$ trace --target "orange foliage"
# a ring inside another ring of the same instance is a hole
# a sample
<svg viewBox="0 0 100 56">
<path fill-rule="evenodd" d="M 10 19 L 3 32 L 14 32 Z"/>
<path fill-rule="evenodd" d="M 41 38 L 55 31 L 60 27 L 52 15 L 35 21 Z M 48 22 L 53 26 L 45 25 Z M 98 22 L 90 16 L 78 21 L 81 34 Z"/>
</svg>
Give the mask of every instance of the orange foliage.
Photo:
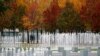
<svg viewBox="0 0 100 56">
<path fill-rule="evenodd" d="M 59 7 L 64 8 L 66 4 L 67 0 L 58 0 L 58 3 Z"/>
<path fill-rule="evenodd" d="M 81 9 L 81 7 L 85 5 L 86 1 L 87 0 L 70 0 L 70 1 L 74 6 L 75 9 L 77 9 L 75 10 L 79 12 Z"/>
<path fill-rule="evenodd" d="M 73 4 L 76 11 L 80 12 L 82 6 L 84 6 L 86 2 L 86 0 L 58 0 L 58 4 L 60 8 L 64 8 L 65 7 L 67 2 L 69 2 Z"/>
<path fill-rule="evenodd" d="M 43 13 L 43 11 L 44 11 L 49 7 L 52 0 L 39 0 L 38 5 L 38 6 L 37 10 L 41 13 Z"/>
<path fill-rule="evenodd" d="M 27 4 L 26 5 L 25 0 L 16 0 L 17 6 L 24 5 L 26 6 Z"/>
<path fill-rule="evenodd" d="M 34 2 L 30 4 L 26 7 L 26 14 L 29 14 L 34 12 L 35 11 L 36 11 L 38 5 L 36 5 L 38 4 Z"/>
<path fill-rule="evenodd" d="M 56 27 L 56 21 L 58 16 L 60 12 L 60 6 L 59 8 L 57 0 L 53 0 L 53 1 L 50 6 L 49 8 L 48 8 L 43 12 L 44 20 L 43 19 L 45 29 L 50 30 L 54 30 Z"/>
<path fill-rule="evenodd" d="M 26 29 L 31 30 L 33 28 L 33 24 L 32 23 L 29 19 L 28 17 L 24 16 L 23 15 L 22 21 L 23 27 Z"/>
<path fill-rule="evenodd" d="M 87 0 L 86 2 L 86 6 L 82 7 L 81 11 L 80 12 L 81 19 L 83 20 L 84 24 L 88 25 L 87 24 L 87 23 L 91 24 L 91 29 L 92 31 L 96 31 L 96 32 L 100 31 L 100 16 L 99 18 L 100 14 L 100 0 Z M 86 27 L 87 27 L 87 26 L 86 25 Z"/>
</svg>

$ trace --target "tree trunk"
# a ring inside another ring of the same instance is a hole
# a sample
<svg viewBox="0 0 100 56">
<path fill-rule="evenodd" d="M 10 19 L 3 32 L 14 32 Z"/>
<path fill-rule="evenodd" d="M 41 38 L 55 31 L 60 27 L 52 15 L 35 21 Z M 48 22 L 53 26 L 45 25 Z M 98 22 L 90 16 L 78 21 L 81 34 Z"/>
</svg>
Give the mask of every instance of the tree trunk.
<svg viewBox="0 0 100 56">
<path fill-rule="evenodd" d="M 9 36 L 10 38 L 10 28 L 8 34 L 9 34 L 8 37 L 10 40 Z"/>
<path fill-rule="evenodd" d="M 38 43 L 38 28 L 37 30 L 37 45 Z"/>
<path fill-rule="evenodd" d="M 22 41 L 24 44 L 24 29 L 22 32 Z"/>
<path fill-rule="evenodd" d="M 3 36 L 4 38 L 4 34 L 3 27 L 1 31 L 1 36 Z"/>
<path fill-rule="evenodd" d="M 55 30 L 54 32 L 54 44 L 55 42 Z"/>
<path fill-rule="evenodd" d="M 43 30 L 41 29 L 40 31 L 42 36 L 42 34 Z M 40 37 L 41 39 L 40 40 L 42 44 L 42 37 Z"/>
<path fill-rule="evenodd" d="M 13 28 L 14 33 L 13 31 L 14 40 L 14 44 L 15 42 L 15 28 Z"/>
<path fill-rule="evenodd" d="M 29 43 L 29 31 L 27 29 L 27 43 Z"/>
<path fill-rule="evenodd" d="M 16 34 L 15 35 L 16 32 L 14 27 L 13 32 L 14 30 L 13 34 L 14 38 Z"/>
</svg>

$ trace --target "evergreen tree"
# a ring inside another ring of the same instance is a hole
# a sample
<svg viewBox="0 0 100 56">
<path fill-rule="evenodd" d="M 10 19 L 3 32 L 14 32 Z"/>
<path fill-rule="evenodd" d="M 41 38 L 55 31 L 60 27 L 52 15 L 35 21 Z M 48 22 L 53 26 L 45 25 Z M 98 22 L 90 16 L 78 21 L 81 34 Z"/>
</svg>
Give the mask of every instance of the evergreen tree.
<svg viewBox="0 0 100 56">
<path fill-rule="evenodd" d="M 73 7 L 73 4 L 69 3 L 66 3 L 66 7 L 63 9 L 62 10 L 62 11 L 58 18 L 57 22 L 57 26 L 60 31 L 67 32 L 65 31 L 70 32 L 76 31 L 74 32 L 79 31 L 83 31 L 84 30 L 83 26 L 84 27 L 82 23 L 81 24 L 80 15 L 78 14 L 79 13 L 75 11 Z"/>
</svg>

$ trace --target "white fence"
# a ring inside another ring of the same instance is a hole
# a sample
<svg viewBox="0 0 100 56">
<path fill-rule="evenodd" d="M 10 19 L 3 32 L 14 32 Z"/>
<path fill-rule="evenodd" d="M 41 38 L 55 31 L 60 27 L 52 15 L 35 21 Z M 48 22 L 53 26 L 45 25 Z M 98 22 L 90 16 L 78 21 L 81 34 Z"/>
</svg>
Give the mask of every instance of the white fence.
<svg viewBox="0 0 100 56">
<path fill-rule="evenodd" d="M 100 44 L 100 33 L 84 32 L 86 33 L 58 33 L 56 32 L 55 34 L 46 32 L 43 32 L 42 35 L 39 31 L 38 34 L 38 39 L 39 43 L 37 44 L 42 44 L 50 46 L 51 45 L 60 45 L 71 46 L 75 45 L 88 46 L 86 45 L 93 46 L 99 46 Z M 13 44 L 20 43 L 18 44 L 25 43 L 27 43 L 28 39 L 27 37 L 27 33 L 25 31 L 24 34 L 25 35 L 23 40 L 22 35 L 22 33 L 20 33 L 20 36 L 14 36 L 16 37 L 12 36 L 3 36 L 5 37 L 0 36 L 0 43 L 3 44 Z M 32 33 L 29 33 L 30 36 L 31 34 L 35 36 L 35 41 L 34 41 L 36 44 L 37 40 L 37 33 L 36 32 Z M 23 41 L 24 39 L 24 42 Z"/>
</svg>

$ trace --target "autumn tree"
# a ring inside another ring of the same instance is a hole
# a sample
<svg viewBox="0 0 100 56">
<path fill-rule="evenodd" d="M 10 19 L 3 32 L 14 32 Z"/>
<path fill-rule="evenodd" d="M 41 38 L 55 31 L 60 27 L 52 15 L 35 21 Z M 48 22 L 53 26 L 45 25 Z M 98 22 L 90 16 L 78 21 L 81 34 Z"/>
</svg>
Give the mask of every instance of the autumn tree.
<svg viewBox="0 0 100 56">
<path fill-rule="evenodd" d="M 100 1 L 98 0 L 87 0 L 86 2 L 86 6 L 83 6 L 80 12 L 81 18 L 83 20 L 85 27 L 86 25 L 87 31 L 89 30 L 90 31 L 99 32 L 100 30 L 100 21 L 99 23 L 100 19 L 99 15 L 100 17 L 100 11 L 99 13 L 100 8 L 99 4 L 100 6 Z"/>
<path fill-rule="evenodd" d="M 8 10 L 4 12 L 4 15 L 0 16 L 0 29 L 2 37 L 3 35 L 3 31 L 5 28 L 8 29 L 10 28 L 11 20 L 11 18 L 13 14 L 14 13 L 10 10 Z M 10 13 L 9 14 L 9 12 L 10 12 Z"/>
<path fill-rule="evenodd" d="M 12 20 L 10 20 L 13 14 L 12 7 L 11 5 L 13 4 L 14 0 L 0 0 L 0 26 L 1 36 L 3 33 L 3 29 L 8 28 L 10 27 L 11 21 Z M 5 24 L 5 22 L 6 22 L 6 23 Z"/>
<path fill-rule="evenodd" d="M 85 26 L 81 23 L 80 16 L 75 10 L 73 7 L 73 4 L 69 3 L 66 3 L 66 7 L 63 9 L 62 10 L 58 18 L 57 23 L 57 27 L 58 27 L 60 31 L 65 32 L 71 32 L 75 31 L 75 32 L 79 31 L 83 31 L 85 29 L 83 27 Z"/>
<path fill-rule="evenodd" d="M 28 17 L 30 24 L 29 22 L 30 26 L 28 26 L 32 28 L 28 29 L 27 34 L 29 31 L 30 29 L 33 33 L 34 30 L 37 30 L 37 44 L 38 42 L 38 23 L 37 25 L 38 19 L 37 21 L 38 17 L 37 19 L 38 13 L 37 9 L 38 5 L 37 2 L 33 2 L 29 4 L 29 7 L 27 7 L 27 10 L 25 15 Z M 28 35 L 29 35 L 29 34 L 28 33 Z M 28 38 L 29 40 L 29 37 Z M 29 44 L 29 41 L 28 42 Z"/>
<path fill-rule="evenodd" d="M 11 29 L 19 28 L 18 29 L 20 30 L 22 28 L 21 21 L 22 18 L 25 13 L 25 7 L 21 5 L 19 6 L 15 9 L 14 14 L 13 14 L 11 19 L 12 21 L 11 20 L 12 25 L 11 23 Z"/>
<path fill-rule="evenodd" d="M 56 21 L 60 12 L 60 6 L 59 8 L 57 0 L 53 0 L 51 3 L 50 7 L 45 10 L 43 14 L 44 16 L 44 21 L 43 19 L 44 25 L 45 30 L 50 31 L 55 31 L 56 28 L 57 30 L 56 25 Z"/>
<path fill-rule="evenodd" d="M 24 15 L 21 20 L 23 28 L 23 38 L 22 36 L 23 40 L 22 40 L 24 43 L 24 32 L 26 29 L 27 33 L 27 39 L 28 37 L 27 41 L 29 44 L 29 31 L 33 28 L 33 24 L 32 23 L 28 17 Z"/>
<path fill-rule="evenodd" d="M 21 5 L 20 6 L 17 6 L 17 3 L 14 1 L 11 6 L 11 10 L 14 13 L 11 15 L 11 18 L 8 19 L 10 21 L 9 28 L 6 29 L 9 29 L 9 31 L 10 31 L 10 29 L 13 30 L 13 36 L 14 36 L 14 39 L 16 35 L 16 31 L 14 30 L 19 29 L 19 31 L 23 31 L 24 29 L 23 25 L 22 26 L 21 20 L 23 15 L 25 14 L 25 6 Z M 8 12 L 11 13 L 11 12 Z M 10 32 L 9 33 L 10 34 Z M 15 40 L 15 39 L 14 40 Z"/>
</svg>

